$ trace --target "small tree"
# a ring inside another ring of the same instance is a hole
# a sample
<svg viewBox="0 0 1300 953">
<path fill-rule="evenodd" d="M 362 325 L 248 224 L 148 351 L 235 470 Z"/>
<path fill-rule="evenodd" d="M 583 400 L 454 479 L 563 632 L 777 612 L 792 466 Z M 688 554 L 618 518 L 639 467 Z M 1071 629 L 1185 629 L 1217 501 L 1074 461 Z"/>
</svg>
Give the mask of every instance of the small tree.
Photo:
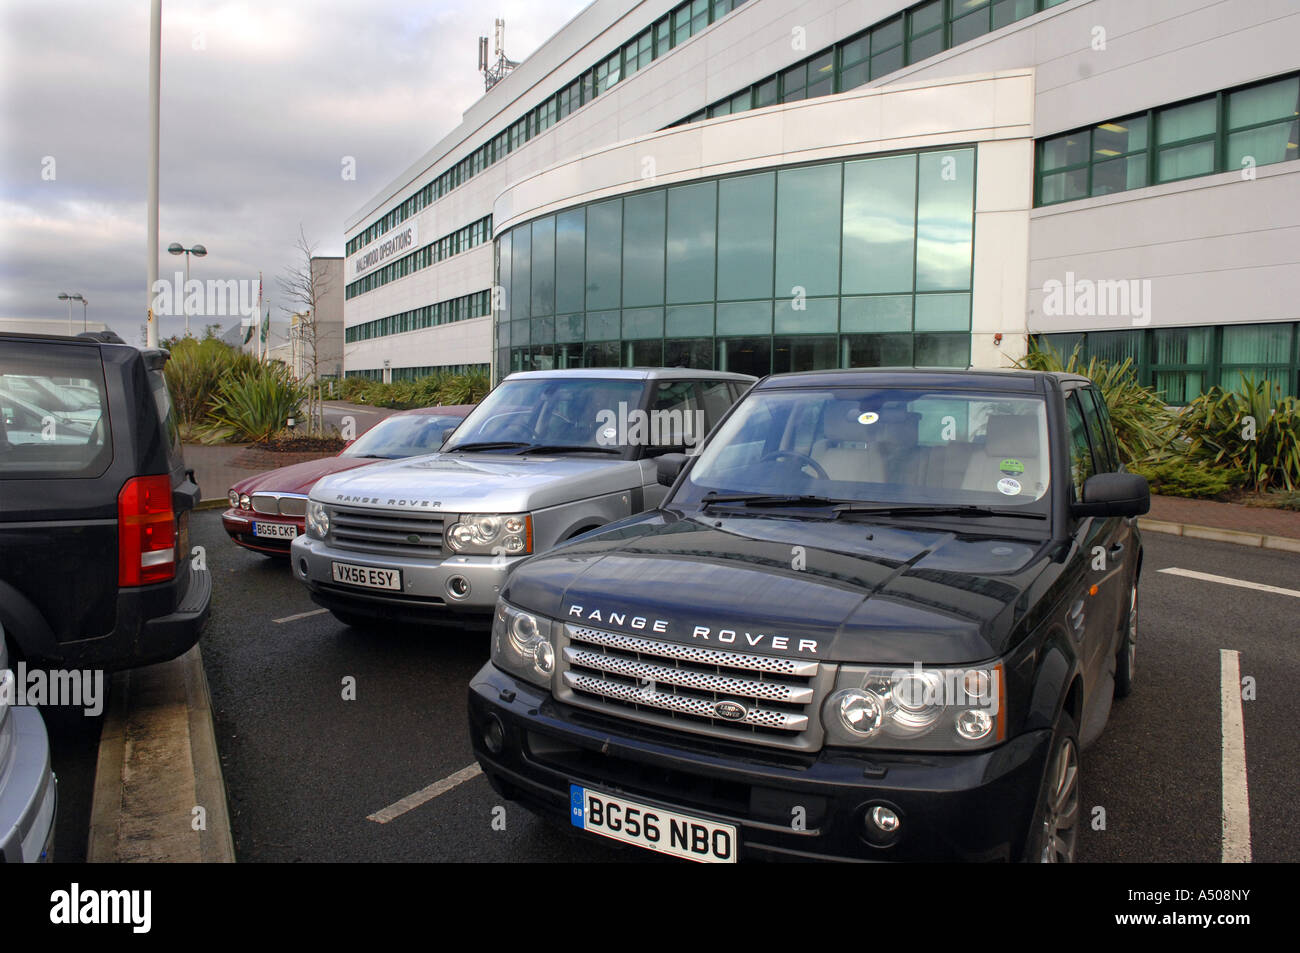
<svg viewBox="0 0 1300 953">
<path fill-rule="evenodd" d="M 283 296 L 290 304 L 281 308 L 291 317 L 291 336 L 296 336 L 302 351 L 303 376 L 309 383 L 307 403 L 308 430 L 312 435 L 323 432 L 323 406 L 319 373 L 319 358 L 320 330 L 317 318 L 320 304 L 331 290 L 331 279 L 323 268 L 315 267 L 313 261 L 317 246 L 309 241 L 300 223 L 299 235 L 295 243 L 298 259 L 279 279 L 279 285 Z"/>
</svg>

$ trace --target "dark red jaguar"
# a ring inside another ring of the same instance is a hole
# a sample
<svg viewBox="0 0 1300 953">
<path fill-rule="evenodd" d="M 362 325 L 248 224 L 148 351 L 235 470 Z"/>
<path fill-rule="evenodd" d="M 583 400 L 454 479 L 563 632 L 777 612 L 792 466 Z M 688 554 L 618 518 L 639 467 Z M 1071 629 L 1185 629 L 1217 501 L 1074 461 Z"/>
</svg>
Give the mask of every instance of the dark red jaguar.
<svg viewBox="0 0 1300 953">
<path fill-rule="evenodd" d="M 235 484 L 229 491 L 230 508 L 223 513 L 223 526 L 234 542 L 242 547 L 271 556 L 288 557 L 292 540 L 303 532 L 307 494 L 316 481 L 327 475 L 387 460 L 427 454 L 437 451 L 445 438 L 472 409 L 474 404 L 411 409 L 394 413 L 373 427 L 335 456 L 295 464 L 252 476 Z"/>
</svg>

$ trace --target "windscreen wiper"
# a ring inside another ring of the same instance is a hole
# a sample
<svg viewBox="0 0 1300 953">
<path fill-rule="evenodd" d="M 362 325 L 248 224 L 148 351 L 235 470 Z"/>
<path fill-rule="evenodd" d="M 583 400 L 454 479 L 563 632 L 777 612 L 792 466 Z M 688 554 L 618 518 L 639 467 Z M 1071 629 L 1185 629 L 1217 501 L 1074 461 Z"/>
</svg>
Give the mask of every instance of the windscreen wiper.
<svg viewBox="0 0 1300 953">
<path fill-rule="evenodd" d="M 1047 518 L 1045 514 L 1019 509 L 997 508 L 974 505 L 937 505 L 933 506 L 915 505 L 883 506 L 867 503 L 844 502 L 836 505 L 834 509 L 837 516 L 847 514 L 861 514 L 891 516 L 949 516 L 972 517 L 1010 517 L 1043 520 Z"/>
<path fill-rule="evenodd" d="M 468 450 L 487 450 L 506 449 L 529 446 L 527 443 L 519 441 L 498 441 L 494 442 L 483 442 L 460 444 L 448 449 L 442 452 L 456 452 Z"/>
<path fill-rule="evenodd" d="M 715 504 L 736 503 L 752 506 L 771 506 L 776 507 L 784 505 L 797 506 L 828 506 L 841 505 L 844 501 L 814 495 L 772 494 L 741 494 L 719 495 L 710 492 L 700 501 L 701 508 Z"/>
<path fill-rule="evenodd" d="M 622 454 L 622 448 L 616 447 L 570 445 L 522 445 L 521 449 L 517 451 L 518 455 L 537 453 L 585 452 L 612 454 Z"/>
</svg>

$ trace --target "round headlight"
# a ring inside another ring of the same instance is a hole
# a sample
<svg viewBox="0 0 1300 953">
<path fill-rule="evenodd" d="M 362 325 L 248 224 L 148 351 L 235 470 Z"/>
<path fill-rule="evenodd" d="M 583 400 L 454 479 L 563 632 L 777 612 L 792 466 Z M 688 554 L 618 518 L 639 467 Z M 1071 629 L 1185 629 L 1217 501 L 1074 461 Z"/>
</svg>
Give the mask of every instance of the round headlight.
<svg viewBox="0 0 1300 953">
<path fill-rule="evenodd" d="M 239 505 L 241 508 L 246 510 L 251 509 L 251 500 L 250 495 L 244 494 L 239 497 Z"/>
<path fill-rule="evenodd" d="M 496 538 L 501 528 L 501 518 L 493 516 L 473 518 L 472 526 L 474 536 L 477 542 L 486 543 Z"/>
<path fill-rule="evenodd" d="M 472 526 L 466 523 L 458 523 L 452 530 L 449 538 L 453 545 L 458 548 L 473 544 L 475 537 L 474 530 Z"/>
<path fill-rule="evenodd" d="M 917 730 L 929 727 L 937 721 L 942 711 L 942 678 L 936 671 L 910 671 L 895 679 L 892 696 L 895 707 L 893 720 L 902 727 Z"/>
<path fill-rule="evenodd" d="M 238 492 L 231 490 L 228 495 L 228 498 L 231 508 L 238 508 L 240 504 L 240 496 Z"/>
<path fill-rule="evenodd" d="M 539 638 L 536 642 L 533 649 L 534 666 L 539 673 L 545 676 L 551 675 L 554 670 L 555 652 L 549 641 Z"/>
<path fill-rule="evenodd" d="M 957 719 L 956 724 L 957 733 L 964 739 L 974 741 L 986 738 L 994 726 L 994 718 L 984 709 L 970 709 L 962 712 Z"/>
<path fill-rule="evenodd" d="M 510 623 L 510 634 L 517 647 L 525 654 L 532 653 L 532 642 L 540 637 L 536 620 L 533 616 L 523 613 L 519 613 L 514 616 Z"/>
<path fill-rule="evenodd" d="M 525 524 L 523 519 L 519 517 L 509 517 L 504 522 L 504 527 L 507 534 L 518 534 L 523 532 Z"/>
<path fill-rule="evenodd" d="M 522 552 L 524 548 L 524 542 L 517 536 L 507 536 L 502 545 L 507 552 L 514 553 Z"/>
<path fill-rule="evenodd" d="M 880 729 L 883 713 L 883 705 L 880 698 L 872 691 L 849 690 L 842 693 L 838 706 L 839 717 L 846 728 L 857 736 L 870 737 Z"/>
</svg>

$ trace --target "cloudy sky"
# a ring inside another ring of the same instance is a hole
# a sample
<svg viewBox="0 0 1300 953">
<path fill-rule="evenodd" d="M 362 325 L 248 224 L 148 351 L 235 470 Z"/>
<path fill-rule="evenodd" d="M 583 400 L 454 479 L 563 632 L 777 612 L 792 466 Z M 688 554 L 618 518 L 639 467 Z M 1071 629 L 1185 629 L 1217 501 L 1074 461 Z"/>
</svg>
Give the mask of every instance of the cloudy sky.
<svg viewBox="0 0 1300 953">
<path fill-rule="evenodd" d="M 339 0 L 264 0 L 248 3 L 207 0 L 163 0 L 160 190 L 160 277 L 169 277 L 185 260 L 165 253 L 168 243 L 205 244 L 209 256 L 191 261 L 191 278 L 256 279 L 260 269 L 275 318 L 280 316 L 276 278 L 293 265 L 299 224 L 321 255 L 342 255 L 344 221 L 455 126 L 484 89 L 476 67 L 476 36 L 491 35 L 495 16 L 507 20 L 506 51 L 520 61 L 588 4 L 589 0 L 388 0 L 382 4 Z M 62 291 L 86 295 L 91 319 L 105 322 L 130 342 L 138 343 L 146 306 L 146 193 L 149 0 L 0 0 L 0 317 L 66 318 L 67 306 L 55 296 Z M 356 178 L 350 182 L 340 175 L 344 156 L 356 157 Z M 184 317 L 163 319 L 162 338 L 183 329 Z M 191 319 L 196 334 L 206 321 Z"/>
</svg>

